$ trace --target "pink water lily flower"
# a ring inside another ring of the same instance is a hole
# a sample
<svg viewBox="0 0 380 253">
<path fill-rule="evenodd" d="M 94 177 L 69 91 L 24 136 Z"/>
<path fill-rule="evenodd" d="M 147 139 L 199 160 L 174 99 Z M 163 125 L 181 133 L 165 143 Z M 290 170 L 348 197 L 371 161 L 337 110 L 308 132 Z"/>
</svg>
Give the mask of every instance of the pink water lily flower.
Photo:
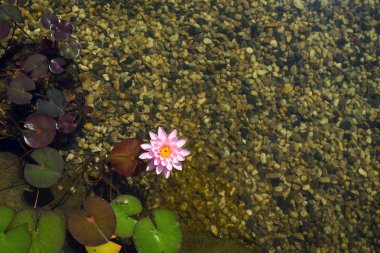
<svg viewBox="0 0 380 253">
<path fill-rule="evenodd" d="M 168 178 L 173 169 L 182 170 L 182 166 L 181 162 L 184 161 L 186 156 L 191 152 L 181 147 L 186 143 L 185 139 L 178 140 L 177 133 L 176 129 L 171 132 L 168 136 L 163 128 L 159 126 L 158 131 L 158 135 L 152 132 L 149 132 L 150 138 L 150 143 L 141 144 L 141 148 L 147 151 L 139 156 L 140 159 L 151 159 L 148 165 L 146 170 L 150 171 L 156 168 L 156 173 L 159 174 L 163 173 L 166 178 Z"/>
</svg>

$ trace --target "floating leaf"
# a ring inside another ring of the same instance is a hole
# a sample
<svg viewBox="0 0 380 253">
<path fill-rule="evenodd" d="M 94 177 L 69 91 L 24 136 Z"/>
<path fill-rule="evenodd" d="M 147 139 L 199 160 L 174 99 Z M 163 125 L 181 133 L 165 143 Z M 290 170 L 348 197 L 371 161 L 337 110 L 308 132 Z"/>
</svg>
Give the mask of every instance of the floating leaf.
<svg viewBox="0 0 380 253">
<path fill-rule="evenodd" d="M 61 20 L 59 19 L 57 23 L 51 23 L 50 28 L 51 31 L 53 31 L 52 36 L 56 41 L 63 41 L 69 38 L 72 32 L 74 27 L 73 26 L 71 23 L 65 20 Z"/>
<path fill-rule="evenodd" d="M 29 234 L 28 228 L 26 224 L 19 224 L 19 226 L 9 227 L 11 223 L 15 216 L 15 212 L 11 209 L 7 207 L 0 205 L 0 248 L 1 252 L 12 253 L 28 253 L 31 243 L 32 238 L 30 232 Z"/>
<path fill-rule="evenodd" d="M 53 44 L 54 43 L 50 40 L 46 38 L 42 38 L 40 43 L 40 47 L 43 53 L 50 55 L 54 53 Z"/>
<path fill-rule="evenodd" d="M 111 241 L 108 242 L 94 247 L 89 246 L 85 246 L 87 252 L 90 253 L 119 253 L 122 247 L 118 244 L 115 243 Z M 112 238 L 115 238 L 115 236 L 112 236 Z"/>
<path fill-rule="evenodd" d="M 48 70 L 48 60 L 46 56 L 41 54 L 36 53 L 36 54 L 31 55 L 22 63 L 22 67 L 25 73 L 27 73 L 32 77 L 42 77 L 46 75 Z"/>
<path fill-rule="evenodd" d="M 79 43 L 76 39 L 70 38 L 70 39 L 61 43 L 59 43 L 59 49 L 61 56 L 62 56 L 67 59 L 73 59 L 79 56 L 81 48 L 80 44 Z"/>
<path fill-rule="evenodd" d="M 54 14 L 50 12 L 49 12 L 41 15 L 40 21 L 42 26 L 46 29 L 50 29 L 50 28 L 52 24 L 57 25 L 58 23 L 58 17 Z"/>
<path fill-rule="evenodd" d="M 134 231 L 133 238 L 136 248 L 139 253 L 175 253 L 179 251 L 181 244 L 182 240 L 182 236 L 179 223 L 174 213 L 166 209 L 158 209 L 153 211 L 153 215 L 154 221 L 149 218 L 144 218 L 138 221 L 135 227 Z"/>
<path fill-rule="evenodd" d="M 13 20 L 20 23 L 21 22 L 23 21 L 22 14 L 20 10 L 17 6 L 13 5 L 5 5 L 0 7 L 1 17 L 1 19 L 9 20 Z"/>
<path fill-rule="evenodd" d="M 116 144 L 110 153 L 109 158 L 112 165 L 119 174 L 125 176 L 135 176 L 143 170 L 145 163 L 137 158 L 143 151 L 140 146 L 143 142 L 138 139 L 130 138 Z"/>
<path fill-rule="evenodd" d="M 60 57 L 55 57 L 57 58 L 52 59 L 49 64 L 49 70 L 54 74 L 60 74 L 64 72 L 66 70 L 62 67 L 64 66 L 68 63 L 67 62 L 64 58 Z"/>
<path fill-rule="evenodd" d="M 40 148 L 45 147 L 51 143 L 54 139 L 56 132 L 55 125 L 56 123 L 54 119 L 48 115 L 43 113 L 34 113 L 29 115 L 26 120 L 24 126 L 27 130 L 25 131 L 23 136 L 25 143 L 29 146 L 33 148 Z"/>
<path fill-rule="evenodd" d="M 76 118 L 74 114 L 70 113 L 66 113 L 62 115 L 57 119 L 56 127 L 59 132 L 69 134 L 67 133 L 72 133 L 76 128 L 77 127 L 77 123 L 75 121 Z"/>
<path fill-rule="evenodd" d="M 116 227 L 115 234 L 120 237 L 131 237 L 133 234 L 133 232 L 136 222 L 138 221 L 130 217 L 131 216 L 139 214 L 142 210 L 142 205 L 140 201 L 135 197 L 131 195 L 120 195 L 110 203 L 115 213 L 117 223 Z"/>
<path fill-rule="evenodd" d="M 10 227 L 14 228 L 22 224 L 27 224 L 27 227 L 33 235 L 32 241 L 30 249 L 28 253 L 59 253 L 64 244 L 65 236 L 65 227 L 64 223 L 62 219 L 59 215 L 52 211 L 44 211 L 37 213 L 37 211 L 29 209 L 17 213 Z"/>
<path fill-rule="evenodd" d="M 7 38 L 10 33 L 11 28 L 9 22 L 5 20 L 0 20 L 0 40 L 2 40 L 6 38 Z"/>
<path fill-rule="evenodd" d="M 34 81 L 30 78 L 26 76 L 19 76 L 11 81 L 7 90 L 7 93 L 8 97 L 13 103 L 18 104 L 26 104 L 30 102 L 33 96 L 28 91 L 34 90 L 36 88 L 35 85 Z"/>
<path fill-rule="evenodd" d="M 116 226 L 116 221 L 115 214 L 112 208 L 108 202 L 101 198 L 97 197 L 87 197 L 84 201 L 83 206 L 85 210 L 75 210 L 71 211 L 68 217 L 68 229 L 74 238 L 80 243 L 86 246 L 98 246 L 102 244 L 107 243 L 111 237 L 114 233 Z"/>
<path fill-rule="evenodd" d="M 31 158 L 38 163 L 36 164 L 26 164 L 24 170 L 24 176 L 27 182 L 32 185 L 38 188 L 47 188 L 55 184 L 62 175 L 64 167 L 64 162 L 59 152 L 54 149 L 50 147 L 44 147 L 46 148 L 37 149 L 30 154 Z"/>
<path fill-rule="evenodd" d="M 36 105 L 37 107 L 37 111 L 48 114 L 49 115 L 53 117 L 57 117 L 62 114 L 65 110 L 67 106 L 67 102 L 65 97 L 62 91 L 59 90 L 54 88 L 52 88 L 47 91 L 46 97 L 47 96 L 49 100 L 48 101 L 40 99 L 37 99 Z"/>
</svg>

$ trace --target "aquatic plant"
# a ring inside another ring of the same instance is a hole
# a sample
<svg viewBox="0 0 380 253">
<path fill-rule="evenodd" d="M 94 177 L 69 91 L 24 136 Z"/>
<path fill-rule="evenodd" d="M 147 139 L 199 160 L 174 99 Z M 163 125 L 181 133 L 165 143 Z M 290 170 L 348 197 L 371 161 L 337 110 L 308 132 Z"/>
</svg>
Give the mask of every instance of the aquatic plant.
<svg viewBox="0 0 380 253">
<path fill-rule="evenodd" d="M 67 223 L 68 229 L 75 239 L 80 243 L 87 246 L 98 246 L 108 242 L 115 231 L 116 227 L 116 219 L 115 214 L 110 204 L 105 200 L 101 198 L 97 197 L 87 197 L 83 203 L 83 210 L 77 209 L 70 212 Z"/>
<path fill-rule="evenodd" d="M 158 135 L 152 132 L 149 132 L 150 138 L 150 143 L 141 144 L 141 148 L 148 152 L 143 153 L 138 157 L 141 159 L 149 159 L 151 160 L 145 170 L 150 171 L 156 168 L 156 173 L 159 174 L 163 173 L 166 178 L 168 178 L 173 169 L 182 170 L 182 166 L 181 162 L 185 160 L 185 157 L 189 155 L 190 151 L 182 148 L 187 140 L 183 139 L 178 140 L 177 133 L 176 129 L 170 132 L 168 136 L 163 128 L 159 126 L 158 131 Z"/>
<path fill-rule="evenodd" d="M 28 229 L 30 234 L 32 235 L 32 239 L 29 251 L 26 252 L 33 253 L 59 253 L 64 244 L 65 236 L 65 225 L 61 217 L 56 212 L 52 211 L 47 211 L 39 212 L 34 209 L 28 209 L 17 213 L 10 226 L 11 229 L 15 229 L 23 225 L 27 224 Z"/>
<path fill-rule="evenodd" d="M 111 201 L 111 206 L 115 212 L 117 223 L 115 234 L 120 237 L 125 238 L 131 237 L 133 234 L 134 228 L 137 222 L 137 220 L 131 217 L 138 215 L 142 210 L 142 205 L 140 201 L 135 196 L 129 195 L 122 195 Z"/>
<path fill-rule="evenodd" d="M 175 253 L 179 251 L 182 241 L 182 235 L 179 223 L 175 214 L 167 209 L 159 209 L 153 210 L 152 218 L 148 217 L 138 220 L 138 217 L 132 218 L 130 216 L 137 216 L 142 210 L 142 204 L 137 198 L 131 195 L 120 195 L 110 203 L 98 197 L 87 197 L 83 203 L 83 210 L 78 209 L 71 211 L 68 217 L 68 229 L 72 235 L 79 243 L 83 244 L 89 253 L 98 252 L 116 253 L 120 251 L 122 247 L 111 240 L 114 234 L 119 237 L 124 238 L 133 237 L 136 249 L 140 253 Z"/>
<path fill-rule="evenodd" d="M 111 151 L 109 155 L 109 159 L 112 165 L 115 169 L 118 174 L 124 176 L 130 177 L 138 175 L 143 169 L 145 165 L 145 163 L 137 158 L 143 151 L 140 145 L 144 142 L 140 140 L 135 138 L 129 138 L 116 144 Z"/>
<path fill-rule="evenodd" d="M 16 214 L 11 208 L 4 206 L 0 205 L 0 248 L 2 252 L 15 253 L 28 253 L 31 245 L 32 240 L 32 236 L 29 232 L 27 224 L 20 224 L 20 226 L 14 226 L 11 229 L 10 225 Z"/>
<path fill-rule="evenodd" d="M 133 238 L 136 248 L 139 253 L 159 253 L 163 252 L 168 253 L 175 253 L 179 251 L 182 241 L 182 236 L 179 223 L 174 213 L 167 209 L 161 208 L 153 211 L 152 218 L 147 217 L 140 220 L 137 223 L 134 230 Z"/>
</svg>

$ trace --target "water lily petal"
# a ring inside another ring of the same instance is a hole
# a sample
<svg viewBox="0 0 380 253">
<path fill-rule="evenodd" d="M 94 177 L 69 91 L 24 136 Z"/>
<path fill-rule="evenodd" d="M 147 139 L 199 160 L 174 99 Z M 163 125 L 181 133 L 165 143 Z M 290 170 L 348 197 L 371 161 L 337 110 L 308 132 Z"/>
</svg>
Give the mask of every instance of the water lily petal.
<svg viewBox="0 0 380 253">
<path fill-rule="evenodd" d="M 171 131 L 168 137 L 168 139 L 172 139 L 177 137 L 177 130 L 175 129 Z"/>
<path fill-rule="evenodd" d="M 178 147 L 182 147 L 186 142 L 186 140 L 185 139 L 181 139 L 177 141 L 176 146 Z"/>
<path fill-rule="evenodd" d="M 147 171 L 151 171 L 155 168 L 154 161 L 155 160 L 151 160 L 146 169 Z"/>
<path fill-rule="evenodd" d="M 180 163 L 175 164 L 177 163 L 173 163 L 173 167 L 178 170 L 182 170 L 182 164 Z"/>
<path fill-rule="evenodd" d="M 166 167 L 167 169 L 167 170 L 171 171 L 173 167 L 172 163 L 170 162 L 169 162 Z"/>
<path fill-rule="evenodd" d="M 143 153 L 138 157 L 141 159 L 151 159 L 154 157 L 148 152 L 144 153 Z"/>
<path fill-rule="evenodd" d="M 181 155 L 186 156 L 190 154 L 190 151 L 186 150 L 187 149 L 182 149 L 180 152 Z"/>
<path fill-rule="evenodd" d="M 149 133 L 151 140 L 156 140 L 157 138 L 157 134 L 156 134 L 153 132 L 149 132 Z"/>
<path fill-rule="evenodd" d="M 140 145 L 142 149 L 147 150 L 147 151 L 152 148 L 152 145 L 150 144 L 145 143 Z"/>
<path fill-rule="evenodd" d="M 170 175 L 171 171 L 167 170 L 164 170 L 164 174 L 165 178 L 168 178 Z"/>
<path fill-rule="evenodd" d="M 161 127 L 159 127 L 158 130 L 158 138 L 162 141 L 166 140 L 167 138 L 167 136 L 165 130 Z"/>
<path fill-rule="evenodd" d="M 164 169 L 164 168 L 160 163 L 158 166 L 157 164 L 156 172 L 157 174 L 161 174 Z"/>
</svg>

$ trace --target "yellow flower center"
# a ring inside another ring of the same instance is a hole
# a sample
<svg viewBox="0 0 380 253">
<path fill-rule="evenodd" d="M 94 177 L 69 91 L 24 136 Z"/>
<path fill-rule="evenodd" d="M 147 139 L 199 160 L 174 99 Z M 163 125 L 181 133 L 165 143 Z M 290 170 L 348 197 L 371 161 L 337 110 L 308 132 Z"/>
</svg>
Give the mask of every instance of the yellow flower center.
<svg viewBox="0 0 380 253">
<path fill-rule="evenodd" d="M 165 145 L 166 146 L 162 146 L 160 149 L 160 156 L 166 158 L 167 158 L 171 155 L 171 151 L 170 147 Z"/>
</svg>

